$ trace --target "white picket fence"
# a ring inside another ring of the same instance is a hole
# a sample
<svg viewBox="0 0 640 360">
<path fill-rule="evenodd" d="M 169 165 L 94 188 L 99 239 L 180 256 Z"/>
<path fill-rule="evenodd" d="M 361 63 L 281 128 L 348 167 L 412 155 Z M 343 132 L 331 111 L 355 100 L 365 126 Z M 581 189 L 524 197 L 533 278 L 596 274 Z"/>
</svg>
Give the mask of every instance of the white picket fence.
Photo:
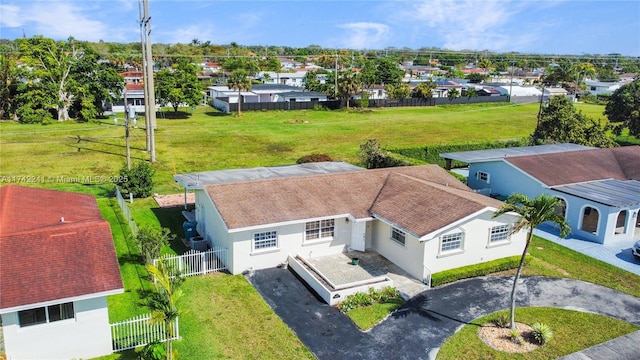
<svg viewBox="0 0 640 360">
<path fill-rule="evenodd" d="M 164 323 L 150 323 L 151 314 L 140 315 L 128 320 L 112 324 L 110 324 L 111 330 L 112 347 L 114 352 L 121 351 L 135 348 L 139 346 L 144 346 L 153 342 L 163 342 L 167 341 L 167 334 Z M 174 331 L 174 335 L 172 339 L 179 339 L 179 322 L 177 317 L 173 325 Z"/>
<path fill-rule="evenodd" d="M 210 250 L 204 251 L 191 250 L 182 255 L 172 256 L 164 256 L 161 258 L 164 263 L 175 275 L 186 276 L 200 275 L 219 271 L 226 270 L 227 256 L 227 249 L 221 248 L 215 248 Z M 159 259 L 154 259 L 153 263 L 156 265 Z"/>
</svg>

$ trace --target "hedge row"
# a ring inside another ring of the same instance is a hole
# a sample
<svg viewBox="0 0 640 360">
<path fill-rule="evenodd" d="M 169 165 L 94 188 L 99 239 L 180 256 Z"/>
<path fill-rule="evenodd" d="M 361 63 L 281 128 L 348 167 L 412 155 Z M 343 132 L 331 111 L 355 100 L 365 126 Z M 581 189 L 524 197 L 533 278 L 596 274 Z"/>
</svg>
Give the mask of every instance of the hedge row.
<svg viewBox="0 0 640 360">
<path fill-rule="evenodd" d="M 498 141 L 479 143 L 456 144 L 448 145 L 432 145 L 425 147 L 399 148 L 389 148 L 385 150 L 411 158 L 418 159 L 427 163 L 437 164 L 445 168 L 445 159 L 441 158 L 439 154 L 444 153 L 466 151 L 491 149 L 502 148 L 526 146 L 528 143 L 528 139 L 524 138 L 522 139 L 514 140 Z M 467 164 L 453 160 L 452 167 L 457 167 L 466 166 Z"/>
<path fill-rule="evenodd" d="M 431 286 L 434 287 L 464 279 L 487 275 L 492 273 L 514 269 L 518 267 L 520 262 L 521 256 L 513 256 L 492 261 L 444 271 L 432 274 L 431 281 Z M 532 258 L 528 255 L 525 259 L 525 264 L 529 263 Z"/>
</svg>

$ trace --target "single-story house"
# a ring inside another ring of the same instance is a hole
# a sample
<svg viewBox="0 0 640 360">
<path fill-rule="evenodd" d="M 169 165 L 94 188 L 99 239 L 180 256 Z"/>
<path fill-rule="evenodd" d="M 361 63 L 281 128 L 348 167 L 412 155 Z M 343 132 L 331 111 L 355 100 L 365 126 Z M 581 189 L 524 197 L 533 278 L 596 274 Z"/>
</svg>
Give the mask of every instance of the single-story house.
<svg viewBox="0 0 640 360">
<path fill-rule="evenodd" d="M 237 170 L 233 172 L 211 172 L 207 174 L 184 174 L 173 176 L 186 190 L 195 191 L 195 217 L 197 231 L 212 247 L 228 249 L 228 270 L 234 274 L 259 269 L 275 267 L 287 262 L 289 256 L 308 259 L 338 254 L 348 251 L 375 251 L 400 267 L 417 279 L 422 280 L 436 272 L 520 254 L 524 247 L 525 233 L 509 234 L 517 215 L 507 214 L 494 219 L 493 215 L 503 202 L 476 193 L 438 166 L 432 165 L 366 170 L 329 162 L 299 165 L 312 167 L 309 172 L 297 166 Z"/>
<path fill-rule="evenodd" d="M 590 94 L 595 95 L 610 95 L 616 90 L 626 83 L 621 81 L 619 82 L 603 82 L 595 80 L 585 80 L 585 85 L 587 86 L 587 90 Z"/>
<path fill-rule="evenodd" d="M 8 359 L 57 359 L 92 358 L 113 353 L 107 306 L 107 296 L 122 293 L 124 290 L 109 223 L 102 218 L 94 197 L 90 195 L 10 185 L 0 187 L 0 292 L 0 305 L 1 329 L 4 336 L 4 350 Z"/>
<path fill-rule="evenodd" d="M 606 243 L 613 240 L 632 240 L 639 225 L 638 216 L 640 209 L 640 146 L 633 146 L 599 149 L 573 144 L 553 144 L 536 146 L 447 153 L 439 155 L 445 159 L 461 161 L 469 164 L 468 186 L 477 191 L 494 196 L 507 196 L 513 193 L 522 193 L 530 197 L 535 197 L 542 193 L 553 195 L 561 200 L 562 206 L 558 209 L 564 216 L 571 228 L 573 235 L 583 239 L 599 243 Z"/>
<path fill-rule="evenodd" d="M 292 92 L 288 92 L 280 93 L 275 95 L 276 101 L 281 102 L 298 102 L 321 101 L 327 101 L 327 95 L 323 93 L 319 92 L 311 91 L 294 91 Z"/>
</svg>

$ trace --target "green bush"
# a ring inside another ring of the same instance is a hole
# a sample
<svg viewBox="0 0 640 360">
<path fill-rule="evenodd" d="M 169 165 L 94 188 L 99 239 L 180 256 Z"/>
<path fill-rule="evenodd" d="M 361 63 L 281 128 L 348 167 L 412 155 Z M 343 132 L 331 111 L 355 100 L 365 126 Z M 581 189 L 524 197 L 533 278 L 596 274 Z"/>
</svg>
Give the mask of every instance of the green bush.
<svg viewBox="0 0 640 360">
<path fill-rule="evenodd" d="M 419 164 L 419 159 L 412 159 L 382 149 L 378 140 L 374 139 L 370 139 L 360 145 L 359 157 L 363 165 L 368 169 L 383 168 L 414 165 Z"/>
<path fill-rule="evenodd" d="M 437 164 L 445 168 L 445 159 L 440 157 L 441 152 L 442 153 L 491 149 L 525 146 L 528 144 L 526 139 L 521 139 L 517 140 L 497 141 L 481 143 L 454 144 L 446 145 L 431 145 L 424 147 L 396 148 L 389 148 L 388 151 L 406 156 L 411 158 L 418 159 L 427 163 Z M 458 161 L 452 161 L 452 167 L 466 166 L 466 164 Z"/>
<path fill-rule="evenodd" d="M 316 162 L 320 162 L 335 161 L 332 157 L 327 154 L 309 154 L 311 155 L 306 155 L 297 159 L 296 163 L 298 164 Z"/>
<path fill-rule="evenodd" d="M 146 264 L 153 264 L 153 260 L 159 257 L 163 247 L 169 245 L 169 241 L 175 237 L 170 234 L 170 230 L 166 228 L 161 229 L 153 227 L 141 227 L 139 230 L 134 239 L 143 257 Z"/>
<path fill-rule="evenodd" d="M 139 162 L 130 169 L 127 168 L 126 163 L 120 170 L 119 175 L 115 184 L 125 193 L 132 193 L 135 198 L 142 198 L 150 196 L 153 190 L 153 179 L 154 171 L 147 162 L 142 161 Z"/>
<path fill-rule="evenodd" d="M 399 291 L 397 289 L 390 287 L 386 287 L 380 290 L 375 290 L 374 288 L 370 288 L 368 293 L 359 292 L 348 296 L 345 300 L 336 306 L 343 312 L 346 313 L 354 309 L 369 306 L 375 303 L 381 303 L 390 301 L 401 298 Z"/>
<path fill-rule="evenodd" d="M 510 324 L 510 317 L 509 313 L 505 312 L 498 312 L 500 313 L 496 313 L 494 319 L 491 321 L 498 327 L 507 328 Z"/>
<path fill-rule="evenodd" d="M 542 345 L 550 341 L 553 335 L 552 331 L 548 325 L 541 323 L 533 323 L 532 326 L 532 335 L 535 340 L 541 345 Z"/>
<path fill-rule="evenodd" d="M 519 266 L 521 256 L 513 256 L 479 264 L 472 265 L 440 272 L 432 274 L 431 282 L 431 286 L 434 287 L 464 279 L 487 275 L 492 273 L 514 269 Z M 525 264 L 530 263 L 530 256 L 525 257 Z"/>
<path fill-rule="evenodd" d="M 512 342 L 516 343 L 517 344 L 522 345 L 523 341 L 523 340 L 518 329 L 509 329 L 509 336 Z"/>
</svg>

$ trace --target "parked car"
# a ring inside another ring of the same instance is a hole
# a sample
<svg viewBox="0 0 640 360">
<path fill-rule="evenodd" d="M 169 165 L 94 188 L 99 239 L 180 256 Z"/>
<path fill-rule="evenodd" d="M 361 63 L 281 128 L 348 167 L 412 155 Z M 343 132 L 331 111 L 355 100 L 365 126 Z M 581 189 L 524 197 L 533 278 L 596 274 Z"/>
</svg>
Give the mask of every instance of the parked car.
<svg viewBox="0 0 640 360">
<path fill-rule="evenodd" d="M 633 246 L 632 250 L 632 254 L 638 259 L 640 259 L 640 241 L 637 241 Z"/>
</svg>

